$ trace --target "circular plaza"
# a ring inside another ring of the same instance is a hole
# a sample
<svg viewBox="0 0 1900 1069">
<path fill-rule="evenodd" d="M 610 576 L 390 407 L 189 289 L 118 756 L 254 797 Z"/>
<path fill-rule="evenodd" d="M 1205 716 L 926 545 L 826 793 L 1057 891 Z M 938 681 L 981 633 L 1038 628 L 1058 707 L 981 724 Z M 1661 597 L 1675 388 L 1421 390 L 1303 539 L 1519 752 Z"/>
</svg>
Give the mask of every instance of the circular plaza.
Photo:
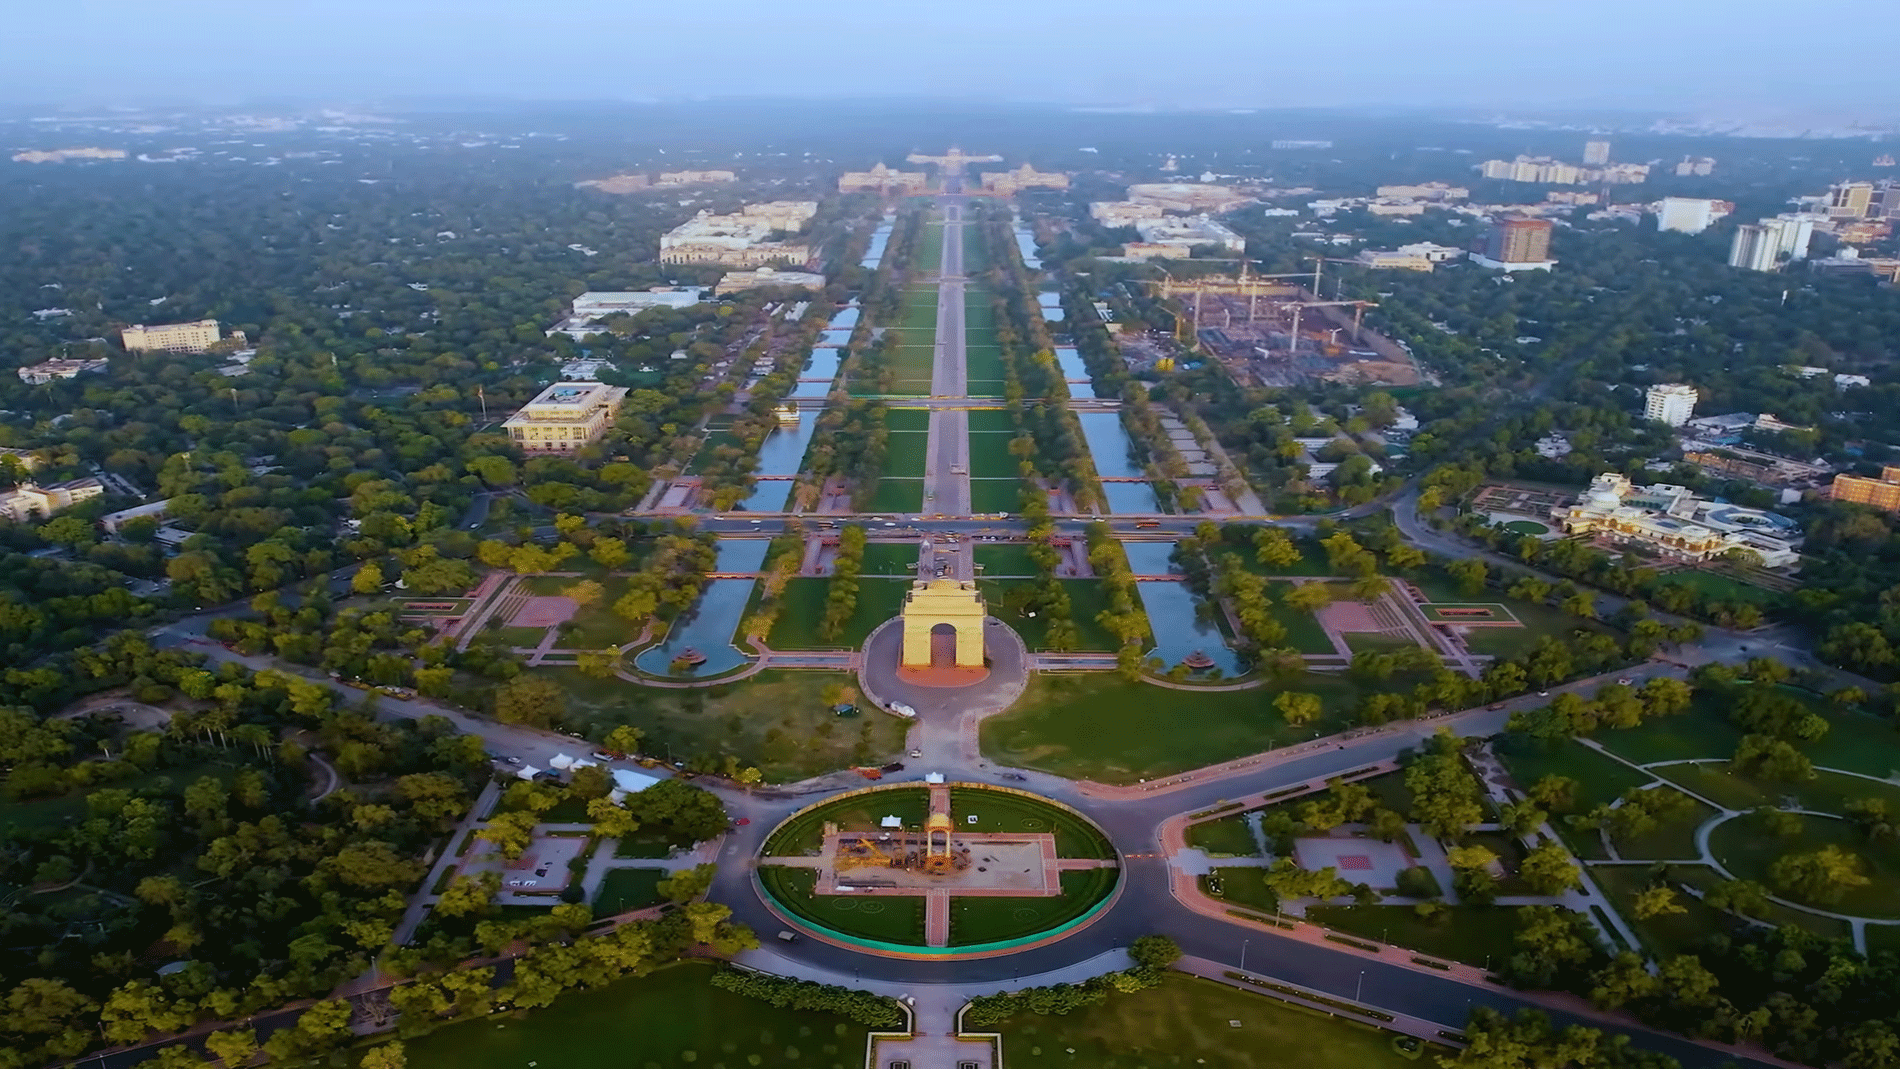
<svg viewBox="0 0 1900 1069">
<path fill-rule="evenodd" d="M 937 959 L 1005 954 L 1053 941 L 1081 929 L 1107 909 L 1121 886 L 1120 859 L 1105 833 L 1089 819 L 1061 803 L 1013 789 L 965 783 L 929 783 L 870 787 L 834 797 L 792 814 L 768 835 L 758 859 L 757 886 L 766 904 L 788 927 L 833 944 L 877 954 Z"/>
</svg>

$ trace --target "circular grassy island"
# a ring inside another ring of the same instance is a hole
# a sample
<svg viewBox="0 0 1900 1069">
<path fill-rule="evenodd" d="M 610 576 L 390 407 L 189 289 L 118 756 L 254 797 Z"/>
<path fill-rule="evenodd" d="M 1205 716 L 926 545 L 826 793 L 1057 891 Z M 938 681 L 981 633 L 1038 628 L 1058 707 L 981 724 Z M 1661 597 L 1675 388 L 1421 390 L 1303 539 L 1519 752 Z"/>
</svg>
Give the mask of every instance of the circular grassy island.
<svg viewBox="0 0 1900 1069">
<path fill-rule="evenodd" d="M 768 903 L 792 924 L 819 938 L 876 952 L 934 957 L 1000 953 L 1067 934 L 1101 913 L 1120 883 L 1117 853 L 1099 828 L 1078 812 L 1052 800 L 1009 789 L 959 783 L 931 786 L 909 784 L 867 788 L 830 799 L 793 814 L 771 833 L 761 853 L 757 879 Z"/>
<path fill-rule="evenodd" d="M 1723 821 L 1709 832 L 1709 849 L 1714 858 L 1736 878 L 1760 882 L 1769 892 L 1805 906 L 1844 915 L 1880 919 L 1900 918 L 1900 844 L 1870 838 L 1847 819 L 1807 814 L 1749 812 Z M 1794 864 L 1777 871 L 1777 863 L 1789 858 L 1809 858 L 1828 847 L 1847 857 L 1851 879 L 1835 881 L 1814 870 L 1819 866 Z"/>
</svg>

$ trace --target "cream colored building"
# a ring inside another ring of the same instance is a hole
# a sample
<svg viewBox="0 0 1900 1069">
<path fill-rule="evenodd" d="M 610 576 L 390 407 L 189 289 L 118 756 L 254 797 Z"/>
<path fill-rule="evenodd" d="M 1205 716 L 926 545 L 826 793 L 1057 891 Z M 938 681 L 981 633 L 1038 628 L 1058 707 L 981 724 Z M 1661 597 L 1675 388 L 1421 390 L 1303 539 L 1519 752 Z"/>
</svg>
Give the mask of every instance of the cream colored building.
<svg viewBox="0 0 1900 1069">
<path fill-rule="evenodd" d="M 701 184 L 730 183 L 736 181 L 736 174 L 729 170 L 689 170 L 674 172 L 661 172 L 654 184 L 658 186 L 675 186 Z"/>
<path fill-rule="evenodd" d="M 770 267 L 761 267 L 754 270 L 728 273 L 722 277 L 715 289 L 715 294 L 721 296 L 754 288 L 767 287 L 792 287 L 816 291 L 821 290 L 827 285 L 827 278 L 821 273 L 776 270 Z"/>
<path fill-rule="evenodd" d="M 1001 172 L 984 172 L 980 175 L 983 189 L 1000 196 L 1010 196 L 1024 189 L 1039 188 L 1062 190 L 1069 188 L 1070 180 L 1068 174 L 1039 172 L 1026 163 L 1014 170 Z"/>
<path fill-rule="evenodd" d="M 202 353 L 221 340 L 220 324 L 214 318 L 187 323 L 152 326 L 135 324 L 122 330 L 122 344 L 128 352 L 159 351 L 189 353 Z"/>
<path fill-rule="evenodd" d="M 100 479 L 89 477 L 44 487 L 25 482 L 13 490 L 0 493 L 0 514 L 16 521 L 48 517 L 79 502 L 103 495 L 104 487 Z"/>
<path fill-rule="evenodd" d="M 780 264 L 804 264 L 812 258 L 812 249 L 806 244 L 773 240 L 774 232 L 797 232 L 817 213 L 816 201 L 782 201 L 745 206 L 738 214 L 716 215 L 704 211 L 660 238 L 660 262 L 672 264 L 715 264 L 738 268 L 750 268 Z"/>
<path fill-rule="evenodd" d="M 1155 205 L 1124 202 L 1095 202 L 1090 205 L 1090 216 L 1105 227 L 1114 228 L 1136 227 L 1142 223 L 1161 219 L 1166 215 L 1165 210 Z"/>
<path fill-rule="evenodd" d="M 1884 466 L 1878 479 L 1848 474 L 1837 474 L 1833 480 L 1830 496 L 1835 500 L 1861 504 L 1889 512 L 1900 512 L 1900 466 Z"/>
<path fill-rule="evenodd" d="M 928 174 L 924 172 L 907 172 L 889 168 L 880 162 L 867 172 L 847 172 L 838 179 L 839 192 L 873 192 L 883 194 L 913 194 L 926 192 L 928 188 Z"/>
<path fill-rule="evenodd" d="M 1431 272 L 1437 263 L 1464 256 L 1464 251 L 1452 246 L 1441 246 L 1429 241 L 1401 246 L 1393 250 L 1364 250 L 1357 255 L 1358 262 L 1372 269 L 1395 269 Z"/>
<path fill-rule="evenodd" d="M 1369 214 L 1377 216 L 1415 216 L 1422 215 L 1428 205 L 1417 201 L 1397 201 L 1375 200 L 1365 204 L 1365 209 Z"/>
<path fill-rule="evenodd" d="M 612 424 L 629 388 L 609 386 L 598 382 L 557 382 L 548 387 L 505 422 L 504 427 L 511 439 L 526 452 L 571 452 L 599 439 Z"/>
<path fill-rule="evenodd" d="M 57 380 L 72 379 L 83 373 L 105 371 L 109 365 L 109 360 L 101 358 L 88 360 L 56 359 L 18 368 L 17 373 L 21 380 L 30 385 L 42 385 Z"/>
<path fill-rule="evenodd" d="M 1705 561 L 1738 549 L 1755 553 L 1765 567 L 1782 567 L 1799 562 L 1800 527 L 1776 514 L 1698 498 L 1685 487 L 1668 484 L 1636 486 L 1619 473 L 1604 473 L 1597 476 L 1576 504 L 1551 510 L 1567 534 L 1594 535 L 1616 544 L 1639 546 L 1662 558 L 1687 561 Z"/>
</svg>

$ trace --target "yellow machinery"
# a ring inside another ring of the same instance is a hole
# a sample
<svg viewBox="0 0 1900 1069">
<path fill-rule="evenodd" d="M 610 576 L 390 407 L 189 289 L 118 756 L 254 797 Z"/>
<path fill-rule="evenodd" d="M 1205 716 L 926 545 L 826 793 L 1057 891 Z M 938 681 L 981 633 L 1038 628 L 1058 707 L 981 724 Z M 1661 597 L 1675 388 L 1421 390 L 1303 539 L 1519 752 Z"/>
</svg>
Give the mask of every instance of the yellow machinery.
<svg viewBox="0 0 1900 1069">
<path fill-rule="evenodd" d="M 861 837 L 848 848 L 862 853 L 846 853 L 842 848 L 834 861 L 838 871 L 846 871 L 863 867 L 892 867 L 894 863 L 892 858 L 881 850 L 875 842 L 868 837 Z M 846 845 L 841 841 L 841 848 Z"/>
</svg>

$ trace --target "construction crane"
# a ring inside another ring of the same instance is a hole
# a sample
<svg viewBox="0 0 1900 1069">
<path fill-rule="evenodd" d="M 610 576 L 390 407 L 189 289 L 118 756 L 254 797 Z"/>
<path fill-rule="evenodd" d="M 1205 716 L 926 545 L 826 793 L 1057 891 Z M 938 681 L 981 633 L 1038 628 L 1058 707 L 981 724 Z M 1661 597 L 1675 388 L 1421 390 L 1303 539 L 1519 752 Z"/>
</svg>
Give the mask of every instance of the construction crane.
<svg viewBox="0 0 1900 1069">
<path fill-rule="evenodd" d="M 1289 353 L 1297 349 L 1300 321 L 1302 312 L 1305 308 L 1345 306 L 1350 305 L 1355 307 L 1352 331 L 1353 341 L 1357 344 L 1361 339 L 1364 309 L 1368 307 L 1378 307 L 1377 302 L 1357 300 L 1316 301 L 1290 302 L 1293 309 L 1289 348 Z"/>
<path fill-rule="evenodd" d="M 1141 280 L 1144 284 L 1156 287 L 1163 300 L 1192 295 L 1192 302 L 1188 306 L 1187 324 L 1190 328 L 1189 338 L 1198 338 L 1202 311 L 1201 299 L 1205 294 L 1247 297 L 1249 322 L 1258 316 L 1258 300 L 1263 296 L 1274 299 L 1300 295 L 1300 287 L 1277 282 L 1273 280 L 1307 277 L 1305 273 L 1291 274 L 1253 274 L 1247 269 L 1250 261 L 1226 259 L 1195 262 L 1240 263 L 1241 269 L 1237 278 L 1177 280 L 1165 268 L 1157 267 L 1164 276 L 1163 280 Z M 1176 340 L 1181 341 L 1182 316 L 1176 315 Z"/>
</svg>

